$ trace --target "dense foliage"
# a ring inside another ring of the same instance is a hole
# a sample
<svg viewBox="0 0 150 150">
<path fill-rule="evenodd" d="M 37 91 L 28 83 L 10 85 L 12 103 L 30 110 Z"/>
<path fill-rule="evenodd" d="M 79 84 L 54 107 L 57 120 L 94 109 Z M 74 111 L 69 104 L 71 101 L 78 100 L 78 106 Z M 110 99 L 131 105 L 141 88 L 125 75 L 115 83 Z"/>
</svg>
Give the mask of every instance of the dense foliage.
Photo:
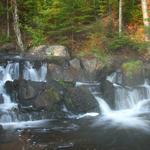
<svg viewBox="0 0 150 150">
<path fill-rule="evenodd" d="M 91 42 L 94 42 L 99 35 L 99 43 L 101 43 L 100 47 L 108 50 L 112 48 L 114 50 L 124 46 L 130 40 L 127 38 L 122 38 L 116 39 L 116 34 L 115 34 L 118 30 L 118 0 L 17 0 L 18 9 L 19 15 L 19 23 L 23 37 L 24 42 L 25 42 L 27 47 L 38 45 L 44 43 L 55 43 L 67 45 L 73 49 L 82 49 L 91 36 L 96 38 Z M 130 30 L 135 31 L 142 23 L 141 0 L 125 0 L 123 4 L 123 28 L 124 34 L 128 35 L 130 34 Z M 0 16 L 2 24 L 1 25 L 1 30 L 3 38 L 0 36 L 1 43 L 5 42 L 4 36 L 6 28 L 5 29 L 6 21 L 6 15 L 7 11 L 9 12 L 10 18 L 10 27 L 13 33 L 12 22 L 11 2 L 12 1 L 8 0 L 9 9 L 6 11 L 6 0 L 2 0 L 0 3 Z M 112 41 L 112 43 L 108 45 L 107 40 Z M 97 46 L 93 48 L 97 48 Z"/>
</svg>

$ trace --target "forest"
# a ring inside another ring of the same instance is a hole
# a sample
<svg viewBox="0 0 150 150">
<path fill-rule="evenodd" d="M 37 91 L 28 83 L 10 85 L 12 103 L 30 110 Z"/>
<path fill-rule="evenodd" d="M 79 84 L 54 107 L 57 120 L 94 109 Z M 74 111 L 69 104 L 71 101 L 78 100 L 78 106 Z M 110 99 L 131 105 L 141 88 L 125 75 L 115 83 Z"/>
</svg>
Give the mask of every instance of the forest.
<svg viewBox="0 0 150 150">
<path fill-rule="evenodd" d="M 96 51 L 101 55 L 105 55 L 105 53 L 112 53 L 117 52 L 122 50 L 120 49 L 128 49 L 137 51 L 137 53 L 145 53 L 147 50 L 149 38 L 149 19 L 148 19 L 150 4 L 150 0 L 81 0 L 25 0 L 0 0 L 0 22 L 1 20 L 0 28 L 0 45 L 10 42 L 14 42 L 18 45 L 20 50 L 28 50 L 29 48 L 43 44 L 59 44 L 67 46 L 71 51 L 72 55 L 92 55 L 90 54 Z"/>
</svg>

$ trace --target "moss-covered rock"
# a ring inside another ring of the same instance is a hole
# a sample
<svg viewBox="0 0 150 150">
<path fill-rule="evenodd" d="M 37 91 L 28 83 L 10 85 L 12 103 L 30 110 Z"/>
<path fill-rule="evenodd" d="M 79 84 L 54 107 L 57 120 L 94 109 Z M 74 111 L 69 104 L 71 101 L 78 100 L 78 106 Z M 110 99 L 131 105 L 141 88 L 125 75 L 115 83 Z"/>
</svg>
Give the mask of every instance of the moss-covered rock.
<svg viewBox="0 0 150 150">
<path fill-rule="evenodd" d="M 58 91 L 53 88 L 49 88 L 47 89 L 38 96 L 34 102 L 34 107 L 38 109 L 46 109 L 50 111 L 57 111 L 59 109 L 59 105 L 58 105 L 59 103 L 62 99 L 62 97 Z"/>
<path fill-rule="evenodd" d="M 67 89 L 64 97 L 64 101 L 67 108 L 67 109 L 76 114 L 80 113 L 95 112 L 99 111 L 99 107 L 97 102 L 96 100 L 89 90 L 89 89 L 83 86 L 84 87 L 69 88 Z"/>
<path fill-rule="evenodd" d="M 143 84 L 144 82 L 144 73 L 143 66 L 143 62 L 139 60 L 131 60 L 133 61 L 129 61 L 122 64 L 123 76 L 123 80 L 125 85 L 131 86 L 140 85 L 138 84 Z"/>
</svg>

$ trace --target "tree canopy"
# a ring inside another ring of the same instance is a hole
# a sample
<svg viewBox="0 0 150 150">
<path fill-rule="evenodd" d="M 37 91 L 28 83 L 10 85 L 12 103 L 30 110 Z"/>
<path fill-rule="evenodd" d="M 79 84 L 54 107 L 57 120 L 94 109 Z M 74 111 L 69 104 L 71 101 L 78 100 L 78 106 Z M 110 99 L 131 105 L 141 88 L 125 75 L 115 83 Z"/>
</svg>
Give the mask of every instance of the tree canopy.
<svg viewBox="0 0 150 150">
<path fill-rule="evenodd" d="M 37 45 L 48 42 L 49 43 L 57 43 L 69 45 L 70 42 L 81 41 L 88 38 L 93 32 L 98 33 L 102 32 L 103 27 L 109 27 L 104 31 L 110 32 L 110 27 L 113 33 L 117 32 L 118 30 L 119 3 L 118 0 L 16 0 L 18 8 L 19 26 L 23 36 L 23 41 L 26 43 L 27 47 Z M 141 4 L 141 0 L 123 0 L 122 8 L 123 24 L 123 32 L 128 32 L 128 29 L 143 25 L 142 24 L 142 17 Z M 0 3 L 0 7 L 1 29 L 1 36 L 5 36 L 6 30 L 6 24 L 8 20 L 6 20 L 7 11 L 9 14 L 9 18 L 11 33 L 11 37 L 13 40 L 13 30 L 12 25 L 13 27 L 12 8 L 12 0 L 8 0 L 8 11 L 6 8 L 7 4 L 5 0 L 1 0 Z"/>
</svg>

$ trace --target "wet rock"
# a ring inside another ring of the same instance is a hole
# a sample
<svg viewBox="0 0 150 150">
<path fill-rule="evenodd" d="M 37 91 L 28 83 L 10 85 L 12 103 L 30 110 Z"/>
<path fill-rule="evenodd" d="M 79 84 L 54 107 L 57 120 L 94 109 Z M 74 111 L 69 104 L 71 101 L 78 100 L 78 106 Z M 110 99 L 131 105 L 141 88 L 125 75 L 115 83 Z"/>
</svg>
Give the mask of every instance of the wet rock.
<svg viewBox="0 0 150 150">
<path fill-rule="evenodd" d="M 102 82 L 101 85 L 101 92 L 103 96 L 103 97 L 107 103 L 108 103 L 111 108 L 115 108 L 115 87 L 113 85 L 113 83 L 112 83 L 107 80 L 106 80 Z"/>
<path fill-rule="evenodd" d="M 53 64 L 49 64 L 48 67 L 48 78 L 50 78 L 56 80 L 72 81 L 84 81 L 86 80 L 86 76 L 84 72 L 84 70 L 78 70 L 70 66 L 66 67 L 61 66 Z"/>
<path fill-rule="evenodd" d="M 4 86 L 7 94 L 10 95 L 11 100 L 14 101 L 15 101 L 16 97 L 17 97 L 16 90 L 14 84 L 14 82 L 12 81 L 8 81 L 4 84 L 6 85 Z"/>
<path fill-rule="evenodd" d="M 3 128 L 2 124 L 1 126 L 0 124 L 0 134 L 4 131 Z"/>
<path fill-rule="evenodd" d="M 4 99 L 2 94 L 0 94 L 0 104 L 3 104 L 4 103 Z"/>
<path fill-rule="evenodd" d="M 79 113 L 95 112 L 99 111 L 99 107 L 97 102 L 94 97 L 88 89 L 84 87 L 78 87 L 76 88 L 69 88 L 67 89 L 64 97 L 64 101 L 67 108 L 69 110 L 74 113 L 78 114 Z"/>
<path fill-rule="evenodd" d="M 11 94 L 14 89 L 15 91 L 14 86 L 14 85 L 12 81 L 7 81 L 5 84 L 6 93 L 9 94 Z"/>
<path fill-rule="evenodd" d="M 24 80 L 17 80 L 13 81 L 7 81 L 5 85 L 6 92 L 10 95 L 11 99 L 17 100 L 19 103 L 20 104 L 27 106 L 32 104 L 32 100 L 34 100 L 45 88 L 45 83 L 39 82 L 30 81 Z"/>
<path fill-rule="evenodd" d="M 60 80 L 62 81 L 49 80 L 46 84 L 45 90 L 39 95 L 38 95 L 36 99 L 35 99 L 33 104 L 36 109 L 45 109 L 51 111 L 60 111 L 61 104 L 63 100 L 64 94 L 67 88 L 71 88 L 74 87 L 75 83 L 71 82 L 67 82 Z"/>
<path fill-rule="evenodd" d="M 33 88 L 31 84 L 31 82 L 24 80 L 20 81 L 19 80 L 18 90 L 17 88 L 18 92 L 18 99 L 21 100 L 30 100 L 36 97 L 38 91 L 35 91 L 37 90 Z"/>
<path fill-rule="evenodd" d="M 59 110 L 59 103 L 62 99 L 62 98 L 59 92 L 53 88 L 49 88 L 47 89 L 43 92 L 35 99 L 34 103 L 34 107 L 38 109 L 45 109 L 51 111 L 55 111 Z"/>
</svg>

